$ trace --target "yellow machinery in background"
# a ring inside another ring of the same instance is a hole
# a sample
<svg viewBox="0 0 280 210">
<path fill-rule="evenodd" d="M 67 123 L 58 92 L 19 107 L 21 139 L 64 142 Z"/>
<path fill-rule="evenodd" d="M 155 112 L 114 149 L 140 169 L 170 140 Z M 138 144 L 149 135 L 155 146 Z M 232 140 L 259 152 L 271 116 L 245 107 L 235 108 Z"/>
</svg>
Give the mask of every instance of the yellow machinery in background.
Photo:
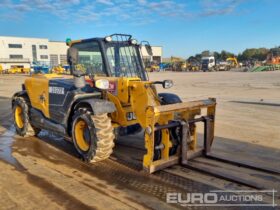
<svg viewBox="0 0 280 210">
<path fill-rule="evenodd" d="M 10 70 L 9 68 L 7 73 L 10 74 L 17 74 L 22 73 L 22 69 L 17 67 L 11 67 Z"/>
<path fill-rule="evenodd" d="M 188 71 L 195 72 L 200 71 L 201 67 L 201 64 L 197 62 L 188 62 Z"/>
<path fill-rule="evenodd" d="M 145 70 L 148 72 L 156 72 L 160 71 L 160 68 L 158 64 L 150 61 L 148 62 L 146 62 L 145 66 Z"/>
<path fill-rule="evenodd" d="M 190 65 L 189 70 L 190 71 L 195 72 L 200 71 L 201 67 L 200 69 L 200 65 Z"/>
<path fill-rule="evenodd" d="M 171 62 L 172 68 L 171 66 L 173 72 L 174 71 L 187 71 L 189 66 L 189 65 L 186 60 L 182 59 L 184 58 L 174 57 L 172 56 L 170 60 Z"/>
<path fill-rule="evenodd" d="M 22 68 L 22 73 L 26 74 L 30 74 L 31 70 L 30 68 Z"/>
<path fill-rule="evenodd" d="M 4 70 L 1 64 L 0 67 L 0 74 L 3 74 L 4 72 Z"/>
<path fill-rule="evenodd" d="M 201 67 L 201 63 L 200 62 L 197 58 L 193 57 L 190 57 L 190 58 L 185 61 L 187 61 L 188 71 L 194 72 L 199 71 L 200 71 Z"/>
<path fill-rule="evenodd" d="M 231 69 L 232 68 L 238 68 L 239 66 L 239 65 L 238 61 L 236 57 L 230 57 L 225 60 L 228 62 L 228 63 Z"/>
<path fill-rule="evenodd" d="M 65 68 L 64 68 L 61 66 L 55 66 L 57 67 L 53 67 L 52 72 L 58 74 L 62 74 L 66 73 Z"/>
<path fill-rule="evenodd" d="M 15 67 L 10 67 L 12 68 L 8 69 L 7 73 L 10 74 L 30 74 L 31 69 L 29 68 L 19 67 L 13 66 Z"/>
<path fill-rule="evenodd" d="M 158 72 L 160 69 L 159 65 L 153 64 L 153 65 L 145 67 L 145 70 L 148 72 Z"/>
</svg>

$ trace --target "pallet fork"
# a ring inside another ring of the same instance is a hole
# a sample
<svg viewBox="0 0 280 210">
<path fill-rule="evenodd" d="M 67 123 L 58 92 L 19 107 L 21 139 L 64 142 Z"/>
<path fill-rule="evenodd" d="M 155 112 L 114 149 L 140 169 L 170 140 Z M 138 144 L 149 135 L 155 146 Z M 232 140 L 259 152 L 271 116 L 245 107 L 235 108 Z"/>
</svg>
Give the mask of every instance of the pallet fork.
<svg viewBox="0 0 280 210">
<path fill-rule="evenodd" d="M 187 161 L 209 151 L 214 138 L 214 130 L 216 99 L 210 98 L 206 100 L 188 102 L 177 104 L 154 107 L 149 107 L 146 112 L 147 123 L 147 127 L 145 131 L 145 146 L 147 150 L 147 154 L 144 156 L 143 167 L 150 173 L 154 172 L 178 163 L 187 164 Z M 173 146 L 170 143 L 170 128 L 181 127 L 181 145 L 180 143 L 181 151 L 176 155 L 169 155 L 169 148 Z M 197 148 L 197 133 L 195 124 L 199 122 L 204 122 L 205 126 L 204 132 L 205 138 L 204 148 Z M 161 151 L 161 159 L 153 161 L 154 153 L 155 132 L 161 132 L 162 139 Z M 201 114 L 201 109 L 207 109 L 206 115 L 196 118 L 194 117 Z"/>
</svg>

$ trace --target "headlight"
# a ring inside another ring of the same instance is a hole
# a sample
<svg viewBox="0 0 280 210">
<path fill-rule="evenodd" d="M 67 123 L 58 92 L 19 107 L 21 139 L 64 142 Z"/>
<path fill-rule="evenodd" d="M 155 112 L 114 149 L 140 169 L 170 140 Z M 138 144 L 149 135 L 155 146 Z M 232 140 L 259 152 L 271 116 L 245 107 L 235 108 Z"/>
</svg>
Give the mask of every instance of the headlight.
<svg viewBox="0 0 280 210">
<path fill-rule="evenodd" d="M 136 39 L 132 39 L 130 40 L 131 44 L 136 45 L 138 44 L 136 43 L 138 43 Z"/>
<path fill-rule="evenodd" d="M 168 89 L 166 88 L 171 88 L 173 85 L 173 81 L 171 80 L 164 80 L 162 84 L 163 86 L 163 88 Z"/>
<path fill-rule="evenodd" d="M 106 38 L 105 36 L 105 41 L 110 42 L 112 42 L 112 37 L 111 36 L 107 36 Z"/>
<path fill-rule="evenodd" d="M 110 85 L 109 86 L 109 81 L 105 79 L 98 79 L 100 80 L 96 80 L 95 83 L 95 87 L 102 90 L 108 90 Z"/>
</svg>

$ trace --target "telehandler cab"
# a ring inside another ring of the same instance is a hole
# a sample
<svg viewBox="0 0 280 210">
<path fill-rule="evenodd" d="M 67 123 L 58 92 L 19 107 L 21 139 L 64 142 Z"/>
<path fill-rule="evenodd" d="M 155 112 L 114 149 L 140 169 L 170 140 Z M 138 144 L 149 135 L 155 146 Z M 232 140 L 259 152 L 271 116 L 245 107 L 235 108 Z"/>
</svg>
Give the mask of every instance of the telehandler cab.
<svg viewBox="0 0 280 210">
<path fill-rule="evenodd" d="M 155 85 L 160 84 L 165 88 L 170 88 L 173 84 L 171 80 L 150 82 L 144 67 L 140 48 L 144 47 L 151 54 L 151 46 L 146 42 L 139 43 L 129 35 L 115 34 L 104 38 L 95 38 L 68 42 L 69 48 L 67 57 L 73 76 L 50 74 L 34 74 L 26 79 L 22 87 L 22 91 L 15 93 L 12 99 L 12 106 L 15 126 L 17 134 L 24 136 L 36 135 L 43 129 L 59 134 L 72 141 L 77 151 L 83 160 L 89 162 L 95 162 L 107 159 L 113 151 L 115 135 L 119 133 L 129 134 L 142 128 L 144 132 L 144 138 L 146 153 L 143 158 L 143 168 L 150 173 L 178 163 L 186 164 L 188 159 L 209 151 L 214 137 L 214 122 L 216 101 L 212 98 L 198 101 L 182 102 L 178 96 L 170 93 L 157 93 Z M 197 148 L 196 122 L 204 122 L 204 148 Z M 204 107 L 207 113 L 201 117 L 201 111 Z"/>
</svg>

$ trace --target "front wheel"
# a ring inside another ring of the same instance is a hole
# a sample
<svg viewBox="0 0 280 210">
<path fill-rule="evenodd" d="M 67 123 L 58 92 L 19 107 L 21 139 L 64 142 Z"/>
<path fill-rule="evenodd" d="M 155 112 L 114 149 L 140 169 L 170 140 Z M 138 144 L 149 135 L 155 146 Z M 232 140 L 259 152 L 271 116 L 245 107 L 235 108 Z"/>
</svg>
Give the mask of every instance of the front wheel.
<svg viewBox="0 0 280 210">
<path fill-rule="evenodd" d="M 104 160 L 110 157 L 113 151 L 114 143 L 114 131 L 112 126 L 111 121 L 107 114 L 96 115 L 92 115 L 90 112 L 82 110 L 78 110 L 73 117 L 72 132 L 72 136 L 75 148 L 84 161 L 89 162 L 96 162 Z"/>
</svg>

